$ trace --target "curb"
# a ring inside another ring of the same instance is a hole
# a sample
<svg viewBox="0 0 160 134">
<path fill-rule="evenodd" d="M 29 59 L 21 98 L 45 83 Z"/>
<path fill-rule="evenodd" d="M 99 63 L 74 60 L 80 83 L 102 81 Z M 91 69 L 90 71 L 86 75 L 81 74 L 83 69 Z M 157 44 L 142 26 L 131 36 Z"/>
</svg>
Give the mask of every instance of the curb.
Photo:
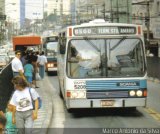
<svg viewBox="0 0 160 134">
<path fill-rule="evenodd" d="M 46 110 L 47 115 L 46 113 L 46 119 L 44 121 L 42 125 L 43 128 L 47 128 L 48 129 L 50 125 L 52 118 L 53 109 L 52 106 L 53 106 L 52 97 L 50 92 L 52 91 L 50 89 L 48 92 L 46 88 L 45 93 L 47 94 L 45 98 L 46 101 L 48 105 L 48 108 Z M 49 82 L 48 79 L 45 78 L 45 81 Z M 47 130 L 46 131 L 47 133 Z"/>
<path fill-rule="evenodd" d="M 53 113 L 52 108 L 52 101 L 50 101 L 48 104 L 48 108 L 46 112 L 46 114 L 47 112 L 46 117 L 42 124 L 42 128 L 46 128 L 45 129 L 44 133 L 47 134 L 48 129 L 50 125 L 52 117 L 52 111 Z M 51 98 L 51 97 L 48 99 L 51 100 Z M 51 94 L 47 94 L 49 95 Z M 49 96 L 48 96 L 48 97 L 49 97 Z"/>
<path fill-rule="evenodd" d="M 52 111 L 53 113 L 52 104 L 52 98 L 50 92 L 49 90 L 48 92 L 48 87 L 44 84 L 46 84 L 46 79 L 38 81 L 37 82 L 40 87 L 40 88 L 36 90 L 39 92 L 39 93 L 42 99 L 42 107 L 44 104 L 44 108 L 42 109 L 45 114 L 45 117 L 44 115 L 42 122 L 41 120 L 41 125 L 38 127 L 41 128 L 39 133 L 42 134 L 47 134 L 48 130 L 49 127 L 52 119 Z"/>
</svg>

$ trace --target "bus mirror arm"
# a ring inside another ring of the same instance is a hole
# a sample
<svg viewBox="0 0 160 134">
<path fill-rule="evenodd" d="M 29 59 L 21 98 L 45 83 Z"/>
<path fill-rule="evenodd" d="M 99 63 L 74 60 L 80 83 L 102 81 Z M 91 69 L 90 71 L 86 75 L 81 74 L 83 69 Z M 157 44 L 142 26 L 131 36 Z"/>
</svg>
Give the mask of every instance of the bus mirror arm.
<svg viewBox="0 0 160 134">
<path fill-rule="evenodd" d="M 60 46 L 60 54 L 65 54 L 65 46 L 61 45 Z"/>
</svg>

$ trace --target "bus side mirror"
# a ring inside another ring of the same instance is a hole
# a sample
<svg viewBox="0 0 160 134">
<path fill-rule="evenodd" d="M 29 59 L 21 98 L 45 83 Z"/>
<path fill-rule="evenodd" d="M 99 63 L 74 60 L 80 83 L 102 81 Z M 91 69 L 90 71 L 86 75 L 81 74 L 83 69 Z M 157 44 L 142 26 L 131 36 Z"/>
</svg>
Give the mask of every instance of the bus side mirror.
<svg viewBox="0 0 160 134">
<path fill-rule="evenodd" d="M 65 46 L 64 45 L 60 45 L 60 54 L 65 54 Z"/>
<path fill-rule="evenodd" d="M 44 43 L 43 48 L 46 48 L 46 44 L 45 45 Z"/>
</svg>

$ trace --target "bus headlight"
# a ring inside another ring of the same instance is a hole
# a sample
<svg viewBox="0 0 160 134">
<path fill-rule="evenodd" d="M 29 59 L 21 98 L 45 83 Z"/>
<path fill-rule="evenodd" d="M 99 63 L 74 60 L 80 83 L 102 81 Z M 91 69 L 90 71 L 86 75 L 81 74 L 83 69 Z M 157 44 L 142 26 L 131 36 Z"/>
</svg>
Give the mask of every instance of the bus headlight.
<svg viewBox="0 0 160 134">
<path fill-rule="evenodd" d="M 50 64 L 47 64 L 47 67 L 50 67 Z"/>
<path fill-rule="evenodd" d="M 129 92 L 130 97 L 131 96 L 135 96 L 136 94 L 137 93 L 133 90 Z"/>
<path fill-rule="evenodd" d="M 81 98 L 86 98 L 86 92 L 85 91 L 81 91 L 80 93 L 79 91 L 78 97 Z"/>
<path fill-rule="evenodd" d="M 69 98 L 80 98 L 78 99 L 82 98 L 86 98 L 86 91 L 82 90 L 84 91 L 70 91 L 70 96 L 66 96 Z M 69 92 L 68 90 L 67 93 Z"/>
<path fill-rule="evenodd" d="M 53 63 L 48 63 L 47 66 L 48 68 L 53 67 L 54 67 Z"/>
<path fill-rule="evenodd" d="M 76 91 L 71 93 L 71 98 L 77 98 L 78 97 L 78 93 Z"/>
<path fill-rule="evenodd" d="M 143 95 L 143 92 L 140 90 L 139 89 L 136 93 L 137 96 L 140 97 Z"/>
<path fill-rule="evenodd" d="M 53 54 L 51 53 L 46 54 L 49 56 L 50 56 Z"/>
</svg>

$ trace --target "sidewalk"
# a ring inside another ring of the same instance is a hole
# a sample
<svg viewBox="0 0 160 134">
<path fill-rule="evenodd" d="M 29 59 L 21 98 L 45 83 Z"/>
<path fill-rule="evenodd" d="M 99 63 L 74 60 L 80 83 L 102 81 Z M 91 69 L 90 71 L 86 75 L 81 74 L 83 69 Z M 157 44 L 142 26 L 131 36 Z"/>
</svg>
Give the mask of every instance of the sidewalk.
<svg viewBox="0 0 160 134">
<path fill-rule="evenodd" d="M 37 81 L 37 85 L 41 88 L 36 88 L 36 90 L 39 94 L 42 99 L 42 107 L 43 108 L 39 109 L 38 114 L 38 118 L 39 119 L 35 120 L 33 128 L 34 128 L 33 130 L 33 134 L 46 134 L 50 124 L 50 122 L 52 118 L 52 102 L 51 98 L 52 100 L 50 93 L 48 89 L 49 87 L 47 86 L 48 84 L 46 80 L 47 79 L 42 79 L 44 80 Z"/>
</svg>

